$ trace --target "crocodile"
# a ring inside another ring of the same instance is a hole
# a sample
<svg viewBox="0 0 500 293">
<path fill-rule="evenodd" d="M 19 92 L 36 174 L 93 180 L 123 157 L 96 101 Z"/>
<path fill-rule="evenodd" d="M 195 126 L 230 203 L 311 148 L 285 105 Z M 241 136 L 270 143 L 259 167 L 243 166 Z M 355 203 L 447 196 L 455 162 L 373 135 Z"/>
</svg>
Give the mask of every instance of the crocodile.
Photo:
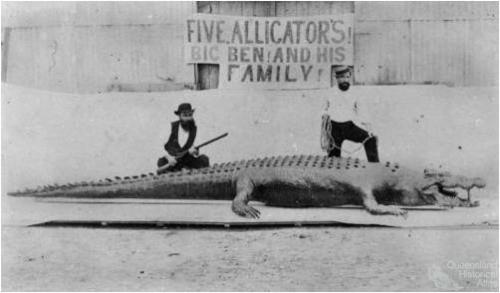
<svg viewBox="0 0 500 293">
<path fill-rule="evenodd" d="M 54 197 L 97 198 L 197 199 L 232 200 L 232 211 L 238 215 L 251 218 L 259 218 L 260 212 L 249 204 L 249 201 L 259 201 L 271 206 L 295 208 L 310 207 L 331 207 L 345 205 L 361 205 L 372 215 L 396 215 L 407 216 L 407 211 L 401 206 L 415 206 L 428 205 L 470 207 L 479 206 L 479 201 L 471 202 L 470 189 L 486 187 L 484 180 L 478 177 L 472 178 L 434 170 L 426 170 L 419 172 L 401 166 L 397 163 L 371 163 L 355 158 L 342 158 L 307 155 L 294 155 L 292 156 L 278 156 L 216 164 L 208 168 L 184 170 L 159 175 L 152 173 L 134 176 L 109 178 L 95 182 L 84 182 L 61 185 L 52 185 L 8 193 L 13 196 Z M 467 198 L 458 195 L 457 189 L 467 190 Z"/>
</svg>

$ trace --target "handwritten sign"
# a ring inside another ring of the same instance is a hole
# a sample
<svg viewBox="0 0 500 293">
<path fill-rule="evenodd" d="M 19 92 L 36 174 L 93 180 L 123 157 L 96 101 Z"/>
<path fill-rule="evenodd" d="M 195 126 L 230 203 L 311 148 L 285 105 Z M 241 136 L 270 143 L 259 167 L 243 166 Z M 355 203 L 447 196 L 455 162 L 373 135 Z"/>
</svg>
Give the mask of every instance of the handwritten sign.
<svg viewBox="0 0 500 293">
<path fill-rule="evenodd" d="M 219 64 L 219 88 L 261 88 L 266 89 L 321 88 L 330 87 L 331 71 L 332 65 L 353 65 L 353 14 L 285 18 L 271 17 L 249 17 L 203 14 L 196 14 L 186 20 L 185 33 L 185 52 L 186 63 L 192 63 Z"/>
</svg>

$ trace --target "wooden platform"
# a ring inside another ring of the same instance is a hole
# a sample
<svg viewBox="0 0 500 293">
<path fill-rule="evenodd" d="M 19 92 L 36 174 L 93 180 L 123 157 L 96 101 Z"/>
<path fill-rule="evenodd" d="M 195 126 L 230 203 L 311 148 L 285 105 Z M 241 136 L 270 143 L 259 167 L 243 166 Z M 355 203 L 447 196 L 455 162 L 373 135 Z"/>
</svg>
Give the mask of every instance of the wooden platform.
<svg viewBox="0 0 500 293">
<path fill-rule="evenodd" d="M 420 207 L 405 207 L 408 211 L 408 218 L 392 216 L 374 216 L 357 206 L 347 206 L 332 208 L 283 208 L 269 207 L 257 202 L 250 203 L 261 211 L 261 219 L 246 219 L 231 213 L 231 201 L 157 200 L 131 199 L 104 199 L 100 200 L 78 199 L 44 199 L 20 198 L 4 196 L 2 200 L 2 225 L 60 227 L 117 228 L 152 229 L 176 228 L 199 229 L 249 229 L 326 226 L 373 227 L 404 227 L 408 228 L 445 227 L 498 227 L 498 214 L 494 204 L 473 208 L 458 208 L 448 209 L 428 206 Z"/>
</svg>

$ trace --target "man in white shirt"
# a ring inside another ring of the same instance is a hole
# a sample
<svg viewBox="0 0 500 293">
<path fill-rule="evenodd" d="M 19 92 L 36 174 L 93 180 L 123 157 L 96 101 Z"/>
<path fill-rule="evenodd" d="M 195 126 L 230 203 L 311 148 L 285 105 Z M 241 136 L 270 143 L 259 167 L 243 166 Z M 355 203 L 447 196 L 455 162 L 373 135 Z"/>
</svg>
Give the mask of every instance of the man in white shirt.
<svg viewBox="0 0 500 293">
<path fill-rule="evenodd" d="M 363 115 L 356 98 L 348 92 L 352 80 L 351 68 L 346 66 L 335 66 L 334 68 L 336 75 L 337 85 L 340 90 L 336 93 L 334 97 L 327 99 L 322 118 L 321 141 L 321 145 L 324 150 L 328 152 L 328 156 L 340 157 L 342 144 L 346 140 L 363 144 L 368 162 L 379 162 L 377 146 L 377 137 L 371 133 L 371 124 L 366 122 L 366 115 Z"/>
<path fill-rule="evenodd" d="M 179 120 L 171 123 L 171 133 L 168 141 L 164 146 L 166 153 L 164 157 L 159 158 L 157 163 L 158 169 L 157 173 L 161 174 L 170 171 L 177 171 L 183 168 L 194 169 L 201 168 L 209 166 L 209 158 L 205 155 L 200 155 L 198 149 L 193 146 L 197 131 L 197 127 L 193 117 L 194 111 L 190 103 L 182 103 L 174 113 L 179 116 Z"/>
</svg>

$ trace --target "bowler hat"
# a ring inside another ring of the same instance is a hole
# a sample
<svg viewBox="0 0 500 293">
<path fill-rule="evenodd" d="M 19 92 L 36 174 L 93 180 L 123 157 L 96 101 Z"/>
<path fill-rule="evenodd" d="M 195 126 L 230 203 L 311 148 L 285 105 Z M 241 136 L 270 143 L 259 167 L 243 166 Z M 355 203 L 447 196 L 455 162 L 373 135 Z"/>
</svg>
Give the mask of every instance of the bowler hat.
<svg viewBox="0 0 500 293">
<path fill-rule="evenodd" d="M 190 103 L 181 103 L 178 107 L 177 111 L 174 111 L 175 114 L 178 115 L 182 112 L 194 112 L 194 110 L 191 105 Z"/>
</svg>

